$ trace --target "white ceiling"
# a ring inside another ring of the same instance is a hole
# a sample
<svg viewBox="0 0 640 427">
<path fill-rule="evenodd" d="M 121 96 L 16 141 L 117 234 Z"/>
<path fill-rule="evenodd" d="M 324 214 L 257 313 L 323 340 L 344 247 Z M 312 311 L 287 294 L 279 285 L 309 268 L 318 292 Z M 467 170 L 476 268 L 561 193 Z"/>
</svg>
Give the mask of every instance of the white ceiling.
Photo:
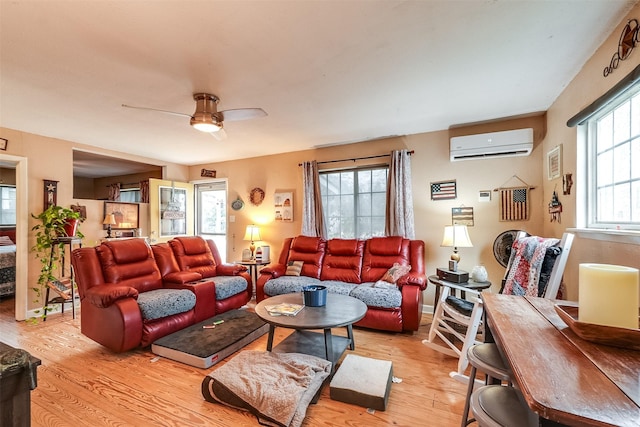
<svg viewBox="0 0 640 427">
<path fill-rule="evenodd" d="M 595 0 L 343 1 L 68 1 L 0 0 L 0 126 L 153 158 L 159 161 L 190 165 L 301 150 L 310 148 L 446 129 L 459 124 L 483 121 L 546 110 L 636 1 L 618 0 Z M 221 142 L 190 127 L 188 118 L 120 107 L 127 104 L 192 114 L 194 110 L 193 92 L 209 92 L 220 96 L 219 110 L 259 106 L 268 112 L 268 117 L 224 124 L 229 138 Z"/>
</svg>

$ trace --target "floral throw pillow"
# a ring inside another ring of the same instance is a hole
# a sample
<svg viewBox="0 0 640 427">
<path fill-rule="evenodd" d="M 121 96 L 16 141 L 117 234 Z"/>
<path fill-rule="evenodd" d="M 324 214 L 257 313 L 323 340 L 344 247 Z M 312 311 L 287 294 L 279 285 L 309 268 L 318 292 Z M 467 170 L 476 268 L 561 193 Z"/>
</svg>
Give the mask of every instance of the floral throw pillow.
<svg viewBox="0 0 640 427">
<path fill-rule="evenodd" d="M 289 261 L 287 264 L 287 268 L 285 274 L 285 275 L 290 276 L 300 276 L 304 261 Z"/>
<path fill-rule="evenodd" d="M 399 278 L 400 278 L 406 274 L 411 270 L 411 265 L 401 265 L 395 262 L 393 265 L 385 274 L 380 280 L 389 283 L 396 284 Z"/>
</svg>

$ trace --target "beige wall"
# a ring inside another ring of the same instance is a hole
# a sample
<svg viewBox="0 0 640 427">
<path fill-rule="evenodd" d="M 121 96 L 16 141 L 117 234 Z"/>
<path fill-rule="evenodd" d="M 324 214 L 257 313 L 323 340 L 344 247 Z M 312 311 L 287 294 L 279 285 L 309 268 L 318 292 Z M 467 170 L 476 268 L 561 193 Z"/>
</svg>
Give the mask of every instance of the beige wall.
<svg viewBox="0 0 640 427">
<path fill-rule="evenodd" d="M 235 216 L 235 222 L 229 223 L 228 262 L 240 258 L 242 249 L 248 246 L 242 239 L 247 223 L 262 224 L 263 243 L 272 246 L 272 259 L 277 258 L 283 238 L 299 234 L 301 227 L 301 173 L 298 163 L 309 160 L 323 161 L 390 153 L 394 148 L 415 150 L 412 160 L 412 180 L 417 238 L 425 241 L 427 274 L 432 274 L 438 266 L 445 266 L 451 249 L 439 247 L 444 225 L 451 223 L 451 207 L 464 206 L 474 207 L 475 223 L 469 232 L 475 247 L 461 249 L 461 268 L 471 270 L 474 265 L 485 264 L 496 291 L 504 269 L 493 258 L 492 245 L 495 238 L 503 230 L 524 229 L 530 233 L 559 237 L 564 230 L 576 225 L 576 189 L 583 185 L 584 177 L 576 174 L 576 128 L 566 128 L 566 120 L 605 92 L 640 63 L 640 49 L 636 49 L 607 79 L 601 74 L 615 50 L 625 18 L 550 108 L 546 115 L 479 125 L 369 142 L 255 158 L 187 167 L 175 164 L 161 164 L 153 160 L 4 128 L 0 128 L 0 136 L 10 140 L 6 154 L 28 158 L 27 203 L 29 213 L 41 212 L 43 205 L 43 179 L 59 180 L 58 205 L 67 206 L 73 203 L 87 206 L 88 219 L 80 228 L 86 236 L 85 244 L 92 245 L 105 235 L 101 225 L 102 202 L 91 200 L 74 200 L 72 193 L 73 174 L 72 149 L 77 148 L 163 166 L 165 179 L 179 181 L 200 180 L 200 168 L 215 169 L 218 177 L 229 178 L 229 203 L 239 196 L 246 202 L 242 211 L 229 210 L 229 215 Z M 448 157 L 449 137 L 469 133 L 511 129 L 532 126 L 535 130 L 535 148 L 530 156 L 506 159 L 479 160 L 450 163 Z M 588 239 L 579 236 L 571 254 L 565 277 L 570 299 L 577 299 L 577 265 L 581 262 L 612 262 L 639 267 L 640 245 Z M 515 175 L 535 188 L 531 191 L 531 220 L 524 222 L 498 222 L 498 202 L 492 190 L 492 200 L 487 203 L 478 203 L 478 191 L 511 185 Z M 546 181 L 546 153 L 558 144 L 563 145 L 563 171 L 574 173 L 574 188 L 570 196 L 561 195 L 562 180 Z M 295 217 L 292 223 L 274 223 L 273 193 L 283 190 L 294 191 Z M 450 201 L 430 201 L 429 182 L 457 179 L 458 199 Z M 561 223 L 550 223 L 547 206 L 554 188 L 559 189 L 563 210 Z M 247 199 L 253 187 L 261 187 L 267 194 L 261 206 L 252 206 Z M 37 261 L 29 257 L 29 283 L 35 283 L 39 267 Z M 148 205 L 141 205 L 140 217 L 144 235 L 148 233 Z M 344 162 L 330 167 L 351 167 L 367 162 Z M 628 18 L 640 18 L 640 4 L 629 13 Z M 429 287 L 426 297 L 427 305 L 432 303 L 433 287 Z M 29 231 L 33 221 L 27 213 L 22 219 L 29 221 Z M 30 232 L 29 246 L 33 245 L 33 238 Z"/>
<path fill-rule="evenodd" d="M 0 136 L 9 140 L 8 149 L 4 154 L 26 158 L 28 177 L 25 187 L 17 189 L 21 194 L 27 193 L 27 212 L 20 213 L 18 221 L 27 222 L 28 236 L 27 247 L 31 248 L 35 242 L 31 228 L 35 223 L 30 214 L 37 214 L 44 209 L 43 179 L 58 181 L 57 205 L 69 207 L 72 203 L 87 206 L 87 220 L 80 225 L 80 229 L 85 236 L 83 246 L 95 246 L 106 234 L 102 227 L 103 213 L 103 201 L 73 198 L 73 149 L 76 148 L 108 155 L 115 155 L 124 159 L 162 166 L 169 179 L 186 180 L 188 175 L 188 168 L 182 165 L 168 164 L 159 164 L 158 161 L 142 157 L 102 150 L 82 144 L 32 134 L 0 127 Z M 29 253 L 28 260 L 27 288 L 30 289 L 37 281 L 40 266 L 39 261 Z M 148 204 L 141 204 L 140 217 L 143 234 L 148 233 Z M 38 307 L 35 297 L 29 292 L 27 306 L 28 311 Z"/>
<path fill-rule="evenodd" d="M 437 267 L 446 266 L 452 249 L 440 247 L 444 225 L 451 224 L 451 208 L 461 206 L 474 207 L 475 224 L 469 230 L 474 247 L 461 249 L 461 268 L 470 271 L 475 265 L 485 264 L 497 291 L 504 271 L 494 258 L 492 248 L 494 239 L 500 232 L 511 229 L 524 229 L 533 234 L 541 234 L 545 220 L 541 170 L 542 152 L 540 142 L 544 134 L 544 114 L 530 117 L 449 130 L 291 153 L 195 166 L 191 168 L 190 178 L 197 181 L 202 167 L 215 170 L 218 178 L 228 178 L 229 203 L 239 197 L 245 201 L 245 207 L 239 211 L 229 210 L 228 215 L 235 216 L 235 222 L 229 222 L 228 261 L 240 259 L 242 250 L 248 247 L 248 242 L 241 241 L 247 224 L 255 223 L 261 226 L 262 244 L 271 245 L 271 260 L 277 259 L 284 238 L 299 235 L 301 228 L 301 213 L 302 175 L 299 163 L 310 160 L 325 161 L 387 154 L 394 149 L 406 149 L 415 151 L 411 158 L 413 195 L 416 231 L 416 238 L 425 241 L 427 274 L 434 274 Z M 499 159 L 449 162 L 449 139 L 451 135 L 512 129 L 534 127 L 535 147 L 531 156 Z M 530 194 L 532 199 L 531 220 L 524 222 L 498 222 L 499 206 L 494 192 L 490 203 L 478 203 L 478 192 L 504 186 L 520 185 L 514 174 L 535 188 Z M 273 204 L 274 192 L 291 189 L 294 194 L 294 221 L 290 223 L 276 222 Z M 457 180 L 458 198 L 450 201 L 431 201 L 429 183 L 450 179 Z M 356 162 L 350 161 L 321 165 L 321 167 L 342 168 L 373 164 L 388 163 L 388 157 Z M 264 202 L 259 206 L 249 204 L 249 193 L 253 187 L 262 188 L 266 194 Z M 433 287 L 427 291 L 427 305 L 432 303 Z"/>
<path fill-rule="evenodd" d="M 567 228 L 576 227 L 576 213 L 583 213 L 584 208 L 582 204 L 578 205 L 576 195 L 581 187 L 584 188 L 586 178 L 584 173 L 580 174 L 576 159 L 578 152 L 577 129 L 566 127 L 566 121 L 601 96 L 640 64 L 640 48 L 636 47 L 627 60 L 620 62 L 619 67 L 607 77 L 602 76 L 604 67 L 609 65 L 613 54 L 617 51 L 618 42 L 623 28 L 630 18 L 640 19 L 640 4 L 637 4 L 631 11 L 611 33 L 609 37 L 585 64 L 579 73 L 556 100 L 547 112 L 547 135 L 543 143 L 544 154 L 561 143 L 563 152 L 563 173 L 573 173 L 574 186 L 570 195 L 562 195 L 562 179 L 550 181 L 544 180 L 544 197 L 546 201 L 550 200 L 555 186 L 557 187 L 559 198 L 563 206 L 562 223 L 545 222 L 544 234 L 558 236 Z M 565 282 L 568 293 L 568 299 L 578 300 L 578 264 L 587 262 L 608 263 L 631 266 L 640 269 L 640 247 L 636 239 L 630 239 L 633 243 L 611 241 L 605 235 L 596 239 L 585 234 L 578 234 L 569 258 L 565 274 Z"/>
</svg>

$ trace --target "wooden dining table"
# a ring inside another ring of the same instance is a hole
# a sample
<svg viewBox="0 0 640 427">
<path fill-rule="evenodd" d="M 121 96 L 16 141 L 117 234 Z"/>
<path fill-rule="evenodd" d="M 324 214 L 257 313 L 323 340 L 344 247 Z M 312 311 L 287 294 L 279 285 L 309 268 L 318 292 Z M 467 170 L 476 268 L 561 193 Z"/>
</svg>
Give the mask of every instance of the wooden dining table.
<svg viewBox="0 0 640 427">
<path fill-rule="evenodd" d="M 495 340 L 503 356 L 513 371 L 513 379 L 521 391 L 528 406 L 540 416 L 542 425 L 595 426 L 640 426 L 640 352 L 621 348 L 596 344 L 579 338 L 561 319 L 554 309 L 554 301 L 542 298 L 482 293 L 488 327 L 486 341 Z"/>
</svg>

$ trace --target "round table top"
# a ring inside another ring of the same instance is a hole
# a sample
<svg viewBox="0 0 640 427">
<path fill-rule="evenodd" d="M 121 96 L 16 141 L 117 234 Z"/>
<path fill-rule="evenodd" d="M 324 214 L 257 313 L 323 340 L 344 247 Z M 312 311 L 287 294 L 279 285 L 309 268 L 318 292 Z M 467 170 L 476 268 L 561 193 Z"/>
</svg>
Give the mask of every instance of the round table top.
<svg viewBox="0 0 640 427">
<path fill-rule="evenodd" d="M 275 316 L 270 315 L 264 306 L 285 303 L 299 304 L 304 305 L 302 293 L 290 293 L 267 298 L 256 305 L 255 310 L 256 314 L 266 322 L 279 327 L 283 327 L 293 329 L 326 329 L 345 326 L 352 324 L 362 319 L 365 315 L 367 311 L 367 307 L 365 303 L 355 298 L 344 295 L 329 293 L 327 295 L 326 305 L 321 307 L 316 307 L 306 306 L 294 316 L 289 316 L 285 315 Z"/>
</svg>

